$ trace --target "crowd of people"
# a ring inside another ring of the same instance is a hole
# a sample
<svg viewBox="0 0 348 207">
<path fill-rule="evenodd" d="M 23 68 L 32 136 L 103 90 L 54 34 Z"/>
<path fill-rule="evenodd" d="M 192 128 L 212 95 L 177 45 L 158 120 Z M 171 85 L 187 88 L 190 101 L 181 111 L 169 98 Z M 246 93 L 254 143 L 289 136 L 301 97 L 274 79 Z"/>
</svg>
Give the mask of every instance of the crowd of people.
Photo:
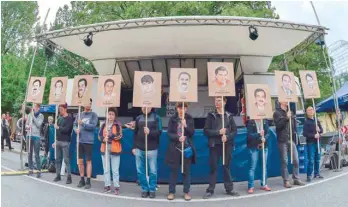
<svg viewBox="0 0 348 207">
<path fill-rule="evenodd" d="M 84 111 L 74 120 L 67 112 L 67 104 L 59 105 L 59 117 L 54 127 L 56 131 L 56 141 L 53 145 L 56 151 L 56 175 L 54 182 L 62 181 L 60 173 L 63 159 L 66 165 L 67 175 L 66 184 L 72 184 L 69 148 L 73 129 L 79 137 L 78 154 L 78 165 L 80 177 L 77 187 L 87 189 L 91 188 L 92 162 L 92 152 L 94 140 L 94 132 L 97 127 L 98 119 L 97 113 L 91 112 L 92 98 L 89 105 L 84 106 Z M 240 196 L 234 189 L 230 166 L 234 144 L 234 138 L 237 133 L 237 128 L 231 113 L 222 110 L 226 103 L 226 98 L 215 97 L 215 110 L 209 113 L 205 121 L 204 133 L 208 140 L 210 173 L 209 185 L 203 197 L 207 200 L 213 196 L 216 185 L 216 178 L 220 160 L 224 156 L 223 171 L 224 187 L 227 195 Z M 193 119 L 189 112 L 187 103 L 176 103 L 176 112 L 169 120 L 167 129 L 169 141 L 165 159 L 165 163 L 170 167 L 170 179 L 167 200 L 175 200 L 177 177 L 183 161 L 183 196 L 186 201 L 191 200 L 190 190 L 191 178 L 191 165 L 196 163 L 196 151 L 193 137 L 195 132 Z M 134 131 L 132 152 L 135 157 L 138 180 L 141 188 L 141 198 L 155 198 L 157 182 L 157 162 L 158 150 L 162 128 L 162 120 L 152 108 L 142 108 L 142 114 L 136 117 L 135 121 L 125 125 Z M 299 161 L 297 149 L 296 121 L 294 115 L 290 110 L 287 102 L 282 102 L 273 115 L 281 161 L 281 174 L 285 188 L 290 188 L 294 185 L 306 185 L 299 179 Z M 101 126 L 98 137 L 102 144 L 100 150 L 103 162 L 105 186 L 103 192 L 107 193 L 112 192 L 117 196 L 120 192 L 119 172 L 120 164 L 120 155 L 122 151 L 122 125 L 117 119 L 117 108 L 109 108 L 105 123 Z M 250 194 L 254 193 L 255 170 L 257 165 L 265 166 L 261 181 L 261 191 L 272 191 L 267 182 L 267 157 L 269 138 L 269 125 L 267 120 L 248 120 L 247 125 L 247 146 L 250 154 L 249 159 L 250 166 L 247 192 Z M 323 178 L 320 174 L 319 166 L 321 150 L 317 148 L 317 144 L 323 131 L 319 121 L 315 123 L 314 116 L 315 112 L 312 107 L 307 107 L 307 118 L 304 125 L 303 135 L 307 138 L 308 160 L 307 183 L 314 178 Z M 39 161 L 38 127 L 42 124 L 43 116 L 39 111 L 41 105 L 35 104 L 32 111 L 26 120 L 27 134 L 31 143 L 29 150 L 29 175 L 33 175 L 33 151 L 34 151 L 38 170 L 37 177 L 41 177 Z M 290 182 L 288 170 L 288 155 L 292 146 L 293 182 Z M 261 159 L 264 151 L 266 159 Z M 147 149 L 144 143 L 147 136 Z M 182 143 L 185 147 L 182 153 Z M 87 160 L 84 166 L 83 158 Z M 85 181 L 85 166 L 87 173 Z M 112 175 L 113 187 L 111 181 Z"/>
</svg>

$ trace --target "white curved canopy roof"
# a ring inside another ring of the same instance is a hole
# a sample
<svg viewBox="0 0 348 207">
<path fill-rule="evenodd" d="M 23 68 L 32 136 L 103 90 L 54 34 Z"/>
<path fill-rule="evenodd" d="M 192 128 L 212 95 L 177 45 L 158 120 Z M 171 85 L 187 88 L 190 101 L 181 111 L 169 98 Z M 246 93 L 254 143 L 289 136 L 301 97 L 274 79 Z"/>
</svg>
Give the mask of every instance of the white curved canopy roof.
<svg viewBox="0 0 348 207">
<path fill-rule="evenodd" d="M 132 82 L 132 70 L 150 70 L 168 72 L 171 66 L 182 66 L 186 64 L 188 67 L 200 65 L 213 59 L 217 59 L 221 61 L 233 61 L 237 66 L 241 65 L 244 72 L 266 72 L 273 57 L 287 52 L 312 35 L 318 33 L 324 33 L 326 28 L 320 26 L 300 24 L 270 19 L 249 18 L 241 17 L 207 16 L 192 17 L 166 17 L 116 21 L 70 28 L 44 33 L 38 36 L 39 41 L 49 39 L 59 46 L 87 59 L 92 61 L 99 74 L 112 74 L 120 70 L 125 82 Z M 258 39 L 254 41 L 249 38 L 249 28 L 252 24 L 257 28 L 259 35 Z M 82 40 L 89 32 L 93 32 L 93 44 L 88 48 Z M 200 83 L 205 84 L 206 77 Z M 175 61 L 172 65 L 168 60 Z M 200 73 L 203 69 L 198 68 Z"/>
</svg>

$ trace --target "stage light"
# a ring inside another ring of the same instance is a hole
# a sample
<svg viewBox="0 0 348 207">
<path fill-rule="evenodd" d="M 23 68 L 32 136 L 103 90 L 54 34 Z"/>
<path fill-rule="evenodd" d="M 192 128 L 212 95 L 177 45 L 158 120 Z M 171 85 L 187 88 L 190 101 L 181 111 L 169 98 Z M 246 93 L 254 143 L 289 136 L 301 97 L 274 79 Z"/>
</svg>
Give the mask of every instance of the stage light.
<svg viewBox="0 0 348 207">
<path fill-rule="evenodd" d="M 252 40 L 256 40 L 258 37 L 258 33 L 257 29 L 253 26 L 250 26 L 249 29 L 249 38 Z"/>
<path fill-rule="evenodd" d="M 91 31 L 84 40 L 83 40 L 86 46 L 90 47 L 93 43 L 92 37 L 93 39 L 93 34 Z"/>
</svg>

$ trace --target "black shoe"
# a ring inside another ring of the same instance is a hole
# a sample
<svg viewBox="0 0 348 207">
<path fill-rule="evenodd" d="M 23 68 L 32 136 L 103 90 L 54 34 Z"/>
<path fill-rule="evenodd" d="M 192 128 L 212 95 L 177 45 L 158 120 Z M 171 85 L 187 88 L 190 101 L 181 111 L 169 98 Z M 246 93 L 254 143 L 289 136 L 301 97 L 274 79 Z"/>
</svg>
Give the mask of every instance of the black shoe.
<svg viewBox="0 0 348 207">
<path fill-rule="evenodd" d="M 85 180 L 83 179 L 81 179 L 78 184 L 77 187 L 81 188 L 82 187 L 86 185 Z"/>
<path fill-rule="evenodd" d="M 149 194 L 149 198 L 153 199 L 154 198 L 156 197 L 156 193 L 154 192 L 150 192 Z"/>
<path fill-rule="evenodd" d="M 320 175 L 315 175 L 314 178 L 316 178 L 323 179 L 324 177 L 319 174 Z"/>
<path fill-rule="evenodd" d="M 238 193 L 234 191 L 226 191 L 227 196 L 228 195 L 237 197 L 240 196 L 239 193 Z"/>
<path fill-rule="evenodd" d="M 36 178 L 41 178 L 41 172 L 38 172 Z"/>
<path fill-rule="evenodd" d="M 87 181 L 85 187 L 85 189 L 90 189 L 91 187 L 91 183 Z"/>
<path fill-rule="evenodd" d="M 309 184 L 312 180 L 313 179 L 309 176 L 307 176 L 307 181 Z"/>
<path fill-rule="evenodd" d="M 61 181 L 61 176 L 59 175 L 57 175 L 53 181 L 56 182 Z"/>
<path fill-rule="evenodd" d="M 72 179 L 70 174 L 69 176 L 68 174 L 66 184 L 71 184 L 72 183 Z"/>
<path fill-rule="evenodd" d="M 141 195 L 142 198 L 147 198 L 149 196 L 149 192 L 142 192 Z"/>
<path fill-rule="evenodd" d="M 214 194 L 210 192 L 206 192 L 206 193 L 203 197 L 203 199 L 208 199 L 212 197 L 213 195 Z"/>
</svg>

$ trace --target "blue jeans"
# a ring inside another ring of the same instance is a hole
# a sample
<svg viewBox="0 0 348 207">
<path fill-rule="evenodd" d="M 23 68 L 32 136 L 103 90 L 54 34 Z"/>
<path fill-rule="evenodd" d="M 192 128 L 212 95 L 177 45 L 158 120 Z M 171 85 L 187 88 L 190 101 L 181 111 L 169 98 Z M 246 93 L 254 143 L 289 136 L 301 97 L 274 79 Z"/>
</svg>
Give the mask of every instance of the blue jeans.
<svg viewBox="0 0 348 207">
<path fill-rule="evenodd" d="M 263 181 L 263 168 L 262 149 L 252 148 L 248 150 L 250 155 L 249 164 L 250 162 L 249 174 L 248 189 L 254 187 L 254 185 L 255 171 L 258 163 L 259 163 L 261 171 L 261 179 L 260 177 L 261 182 L 261 186 L 266 186 L 267 184 L 267 164 L 268 150 L 266 147 L 264 151 L 265 151 L 265 184 Z M 257 161 L 260 159 L 260 162 Z"/>
<path fill-rule="evenodd" d="M 157 179 L 157 155 L 158 151 L 156 150 L 152 150 L 147 152 L 148 160 L 148 173 L 149 179 L 148 181 L 146 177 L 145 158 L 145 151 L 140 150 L 136 148 L 136 156 L 135 154 L 136 160 L 136 164 L 138 179 L 143 192 L 154 192 L 156 191 Z"/>
<path fill-rule="evenodd" d="M 308 162 L 307 171 L 307 177 L 311 177 L 313 172 L 313 164 L 314 166 L 314 175 L 318 175 L 320 174 L 319 170 L 320 164 L 321 152 L 318 152 L 318 145 L 315 141 L 315 143 L 307 143 Z"/>
<path fill-rule="evenodd" d="M 33 171 L 34 168 L 33 163 L 33 150 L 35 154 L 35 160 L 37 168 L 37 170 L 41 171 L 40 153 L 40 137 L 31 136 L 33 137 L 28 136 L 29 140 L 28 138 L 27 145 L 28 143 L 28 146 L 30 141 L 30 147 L 29 151 L 28 158 L 29 171 Z"/>
<path fill-rule="evenodd" d="M 105 164 L 105 155 L 102 155 L 102 159 L 104 172 L 104 182 L 106 187 L 109 186 L 111 186 L 111 182 L 110 165 L 110 159 L 111 161 L 111 167 L 113 179 L 113 183 L 115 188 L 119 188 L 120 187 L 119 180 L 119 173 L 120 159 L 120 155 L 111 155 L 110 153 L 110 149 L 111 145 L 109 143 L 108 146 L 108 158 L 107 167 Z"/>
</svg>

